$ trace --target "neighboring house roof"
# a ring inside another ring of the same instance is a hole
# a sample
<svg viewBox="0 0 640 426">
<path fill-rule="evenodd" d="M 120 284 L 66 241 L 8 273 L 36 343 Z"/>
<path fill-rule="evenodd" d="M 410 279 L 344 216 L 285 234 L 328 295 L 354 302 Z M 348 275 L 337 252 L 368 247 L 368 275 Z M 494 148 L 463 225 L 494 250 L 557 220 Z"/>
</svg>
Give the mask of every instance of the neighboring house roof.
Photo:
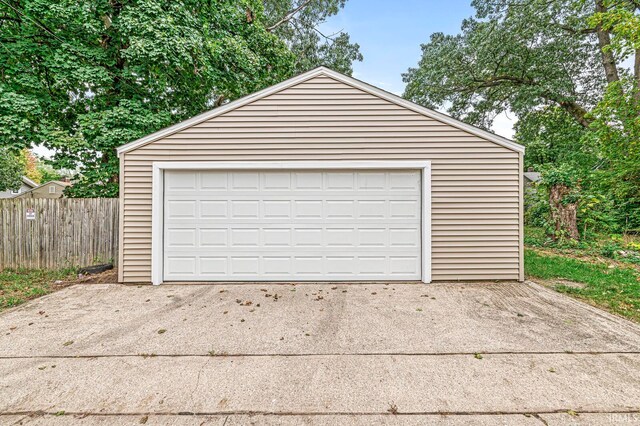
<svg viewBox="0 0 640 426">
<path fill-rule="evenodd" d="M 424 107 L 411 102 L 398 96 L 353 78 L 324 67 L 319 67 L 312 70 L 270 87 L 199 115 L 119 147 L 117 151 L 118 155 L 131 151 L 152 142 L 232 110 L 320 75 L 324 75 L 364 91 L 398 105 L 480 137 L 517 152 L 524 153 L 525 147 L 508 139 L 458 120 L 447 115 Z"/>
<path fill-rule="evenodd" d="M 21 198 L 26 194 L 28 194 L 42 187 L 54 184 L 65 188 L 72 185 L 68 182 L 56 181 L 49 181 L 44 183 L 43 183 L 32 188 L 27 191 L 20 193 L 11 198 Z"/>
<path fill-rule="evenodd" d="M 523 174 L 525 178 L 529 180 L 531 182 L 537 182 L 539 181 L 541 177 L 540 173 L 536 172 L 524 172 Z"/>
<path fill-rule="evenodd" d="M 25 176 L 22 176 L 22 179 L 23 183 L 32 188 L 34 188 L 38 186 L 38 183 L 35 182 Z"/>
</svg>

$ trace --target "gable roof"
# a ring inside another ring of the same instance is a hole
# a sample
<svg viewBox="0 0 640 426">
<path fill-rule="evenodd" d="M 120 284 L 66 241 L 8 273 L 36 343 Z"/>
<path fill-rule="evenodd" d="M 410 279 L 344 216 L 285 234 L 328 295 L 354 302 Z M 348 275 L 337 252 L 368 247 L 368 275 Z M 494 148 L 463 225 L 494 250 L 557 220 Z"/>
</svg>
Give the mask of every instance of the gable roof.
<svg viewBox="0 0 640 426">
<path fill-rule="evenodd" d="M 468 124 L 447 115 L 416 104 L 384 90 L 370 85 L 354 78 L 321 66 L 280 83 L 244 97 L 176 124 L 121 146 L 117 148 L 118 156 L 175 133 L 260 99 L 318 76 L 326 76 L 395 104 L 454 127 L 517 152 L 524 153 L 525 147 L 493 133 Z"/>
<path fill-rule="evenodd" d="M 22 176 L 21 178 L 23 183 L 32 188 L 34 188 L 38 186 L 38 183 L 35 182 L 25 176 Z"/>
</svg>

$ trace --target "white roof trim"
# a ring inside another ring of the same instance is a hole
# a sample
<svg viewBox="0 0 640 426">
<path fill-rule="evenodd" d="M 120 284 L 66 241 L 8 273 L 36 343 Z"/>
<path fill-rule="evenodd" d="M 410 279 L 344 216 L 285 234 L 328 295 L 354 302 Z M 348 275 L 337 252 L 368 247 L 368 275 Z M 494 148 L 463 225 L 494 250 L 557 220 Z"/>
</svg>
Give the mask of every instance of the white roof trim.
<svg viewBox="0 0 640 426">
<path fill-rule="evenodd" d="M 31 188 L 37 187 L 39 184 L 30 179 L 25 176 L 22 176 L 22 181 L 27 185 L 31 186 Z"/>
<path fill-rule="evenodd" d="M 131 151 L 147 144 L 225 113 L 257 100 L 318 76 L 324 75 L 408 109 L 433 119 L 447 124 L 517 152 L 524 153 L 525 147 L 510 140 L 490 132 L 468 124 L 447 115 L 421 106 L 406 100 L 398 96 L 353 78 L 324 67 L 319 67 L 273 86 L 267 88 L 191 118 L 116 148 L 118 155 Z"/>
</svg>

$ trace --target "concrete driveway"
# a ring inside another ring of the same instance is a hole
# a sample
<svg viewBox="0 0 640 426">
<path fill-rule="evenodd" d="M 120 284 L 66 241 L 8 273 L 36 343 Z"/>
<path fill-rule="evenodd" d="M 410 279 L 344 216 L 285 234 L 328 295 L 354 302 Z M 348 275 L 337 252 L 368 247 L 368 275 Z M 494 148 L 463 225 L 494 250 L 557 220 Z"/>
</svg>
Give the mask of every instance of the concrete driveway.
<svg viewBox="0 0 640 426">
<path fill-rule="evenodd" d="M 78 285 L 31 302 L 0 316 L 0 423 L 33 424 L 250 424 L 481 424 L 640 424 L 640 327 L 531 283 L 445 284 L 314 284 L 164 285 L 160 286 Z"/>
</svg>

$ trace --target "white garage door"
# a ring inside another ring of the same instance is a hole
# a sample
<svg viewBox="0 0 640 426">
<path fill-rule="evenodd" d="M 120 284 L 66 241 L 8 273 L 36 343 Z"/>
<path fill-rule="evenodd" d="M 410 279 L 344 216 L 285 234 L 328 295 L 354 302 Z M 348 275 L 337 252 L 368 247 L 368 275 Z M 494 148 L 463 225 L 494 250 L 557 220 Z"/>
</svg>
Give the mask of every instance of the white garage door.
<svg viewBox="0 0 640 426">
<path fill-rule="evenodd" d="M 164 280 L 171 281 L 385 280 L 420 280 L 421 274 L 421 171 L 254 171 L 182 171 L 166 170 L 164 184 Z"/>
</svg>

